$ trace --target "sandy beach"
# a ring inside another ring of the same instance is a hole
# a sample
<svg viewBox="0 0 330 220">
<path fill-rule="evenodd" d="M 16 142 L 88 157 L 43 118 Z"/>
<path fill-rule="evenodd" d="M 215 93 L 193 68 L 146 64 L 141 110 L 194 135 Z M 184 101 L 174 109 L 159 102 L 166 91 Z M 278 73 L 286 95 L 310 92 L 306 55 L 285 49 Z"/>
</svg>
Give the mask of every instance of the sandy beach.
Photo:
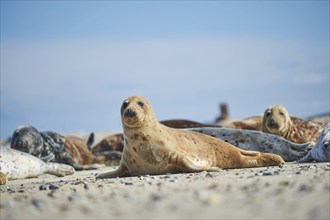
<svg viewBox="0 0 330 220">
<path fill-rule="evenodd" d="M 0 207 L 1 219 L 330 219 L 330 163 L 311 163 L 305 164 L 287 163 L 283 166 L 258 168 L 222 170 L 221 172 L 209 172 L 131 177 L 100 180 L 95 180 L 95 174 L 115 169 L 116 166 L 106 167 L 96 170 L 78 171 L 74 175 L 63 177 L 57 177 L 46 174 L 36 178 L 10 181 L 7 185 L 0 187 L 1 197 Z"/>
</svg>

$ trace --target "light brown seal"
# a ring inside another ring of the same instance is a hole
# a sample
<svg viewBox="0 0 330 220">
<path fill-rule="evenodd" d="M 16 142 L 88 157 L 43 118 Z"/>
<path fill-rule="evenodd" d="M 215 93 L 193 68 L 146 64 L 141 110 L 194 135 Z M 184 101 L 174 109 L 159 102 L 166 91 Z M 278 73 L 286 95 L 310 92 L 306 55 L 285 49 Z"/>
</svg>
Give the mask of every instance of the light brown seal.
<svg viewBox="0 0 330 220">
<path fill-rule="evenodd" d="M 124 146 L 123 153 L 120 165 L 117 170 L 101 174 L 95 178 L 110 178 L 126 176 L 133 176 L 149 174 L 158 174 L 209 171 L 218 171 L 221 169 L 251 167 L 274 166 L 284 164 L 283 160 L 279 155 L 259 152 L 242 150 L 222 140 L 206 135 L 191 131 L 175 129 L 163 125 L 157 121 L 151 106 L 147 100 L 140 96 L 133 96 L 124 100 L 121 109 L 122 124 L 124 133 Z"/>
<path fill-rule="evenodd" d="M 262 131 L 272 134 L 280 136 L 295 143 L 316 142 L 320 134 L 325 126 L 325 124 L 321 122 L 312 121 L 308 121 L 295 117 L 290 117 L 289 113 L 285 107 L 281 105 L 272 105 L 267 108 L 264 113 L 262 127 Z"/>
<path fill-rule="evenodd" d="M 190 120 L 182 119 L 172 119 L 170 120 L 166 120 L 160 121 L 160 123 L 169 127 L 174 128 L 188 128 L 205 127 L 220 127 L 216 125 L 206 124 Z"/>
<path fill-rule="evenodd" d="M 245 118 L 241 120 L 237 120 L 226 122 L 228 123 L 223 123 L 222 122 L 221 127 L 229 128 L 240 129 L 253 130 L 260 131 L 262 130 L 262 126 L 263 116 L 250 116 L 252 117 Z"/>
</svg>

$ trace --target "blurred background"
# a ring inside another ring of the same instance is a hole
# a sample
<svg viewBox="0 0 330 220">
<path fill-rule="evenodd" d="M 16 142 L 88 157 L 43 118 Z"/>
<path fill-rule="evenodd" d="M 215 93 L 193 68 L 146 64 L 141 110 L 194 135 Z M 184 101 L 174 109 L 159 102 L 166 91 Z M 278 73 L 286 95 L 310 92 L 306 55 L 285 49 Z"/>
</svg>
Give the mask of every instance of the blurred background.
<svg viewBox="0 0 330 220">
<path fill-rule="evenodd" d="M 85 131 L 114 131 L 121 130 L 120 107 L 123 100 L 130 95 L 143 95 L 150 101 L 159 120 L 174 119 L 179 118 L 211 123 L 219 116 L 219 103 L 224 102 L 228 103 L 230 116 L 238 119 L 260 114 L 271 104 L 283 104 L 291 115 L 302 117 L 330 112 L 329 69 L 329 1 L 109 1 L 26 1 L 1 1 L 1 139 L 9 137 L 18 125 L 33 125 L 40 131 L 50 130 L 63 134 Z"/>
</svg>

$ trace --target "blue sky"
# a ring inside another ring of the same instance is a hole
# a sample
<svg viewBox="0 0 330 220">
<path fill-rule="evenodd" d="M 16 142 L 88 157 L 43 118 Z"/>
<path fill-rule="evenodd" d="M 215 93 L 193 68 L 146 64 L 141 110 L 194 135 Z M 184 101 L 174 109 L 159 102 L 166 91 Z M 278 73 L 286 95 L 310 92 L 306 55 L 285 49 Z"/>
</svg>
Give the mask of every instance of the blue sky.
<svg viewBox="0 0 330 220">
<path fill-rule="evenodd" d="M 230 114 L 233 118 L 242 118 L 262 113 L 271 104 L 283 104 L 288 110 L 290 114 L 302 117 L 329 111 L 329 1 L 110 1 L 1 1 L 1 138 L 9 137 L 17 126 L 24 124 L 32 125 L 41 130 L 51 130 L 64 134 L 82 131 L 113 131 L 122 130 L 119 111 L 122 100 L 131 95 L 142 95 L 149 99 L 159 120 L 183 118 L 204 122 L 211 122 L 219 115 L 219 102 L 228 102 Z"/>
</svg>

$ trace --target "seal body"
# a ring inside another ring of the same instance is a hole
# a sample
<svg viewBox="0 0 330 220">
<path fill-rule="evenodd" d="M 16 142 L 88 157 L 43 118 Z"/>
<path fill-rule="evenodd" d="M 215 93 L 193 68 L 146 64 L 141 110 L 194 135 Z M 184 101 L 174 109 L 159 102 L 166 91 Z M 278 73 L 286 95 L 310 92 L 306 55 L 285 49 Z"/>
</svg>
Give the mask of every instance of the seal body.
<svg viewBox="0 0 330 220">
<path fill-rule="evenodd" d="M 320 162 L 330 162 L 330 123 L 328 123 L 325 127 L 323 131 L 321 133 L 315 146 L 311 149 L 307 155 L 299 160 L 297 161 L 300 162 L 309 162 L 314 160 Z"/>
<path fill-rule="evenodd" d="M 167 127 L 178 128 L 187 128 L 204 127 L 220 127 L 216 125 L 206 124 L 194 121 L 183 119 L 174 119 L 172 120 L 166 120 L 160 121 L 160 123 L 167 126 Z"/>
<path fill-rule="evenodd" d="M 40 132 L 35 128 L 31 126 L 19 126 L 14 132 L 12 136 L 11 144 L 11 148 L 24 152 L 25 152 L 37 157 L 46 162 L 52 162 L 63 163 L 68 164 L 72 166 L 77 170 L 91 169 L 95 169 L 100 167 L 100 165 L 96 164 L 97 160 L 91 152 L 83 139 L 73 136 L 64 136 L 59 134 L 55 132 L 48 131 Z"/>
<path fill-rule="evenodd" d="M 223 122 L 221 125 L 221 127 L 230 128 L 240 129 L 253 130 L 261 131 L 262 130 L 262 126 L 263 116 L 253 116 L 240 120 L 235 120 L 227 122 Z"/>
<path fill-rule="evenodd" d="M 121 109 L 121 113 L 124 136 L 124 146 L 123 153 L 120 165 L 117 170 L 98 175 L 97 178 L 103 178 L 152 174 L 178 173 L 187 172 L 212 171 L 218 171 L 222 169 L 250 167 L 273 166 L 285 163 L 279 155 L 242 150 L 222 140 L 206 135 L 191 131 L 181 130 L 168 127 L 158 122 L 155 116 L 151 106 L 147 100 L 140 96 L 133 96 L 124 100 Z"/>
<path fill-rule="evenodd" d="M 294 143 L 279 136 L 266 133 L 259 131 L 249 130 L 243 129 L 221 128 L 190 128 L 189 130 L 195 131 L 200 133 L 209 135 L 223 140 L 241 149 L 250 150 L 268 153 L 272 153 L 280 155 L 286 162 L 290 162 L 295 161 L 305 156 L 315 144 L 314 142 L 310 142 L 301 144 Z"/>
<path fill-rule="evenodd" d="M 8 178 L 8 180 L 21 179 L 35 177 L 46 173 L 58 176 L 63 176 L 73 174 L 75 171 L 73 167 L 65 164 L 53 163 L 47 163 L 38 158 L 27 153 L 22 152 L 8 147 L 4 147 L 0 146 L 0 172 Z"/>
<path fill-rule="evenodd" d="M 286 108 L 281 105 L 272 105 L 266 109 L 264 113 L 262 127 L 262 131 L 265 132 L 280 136 L 286 139 L 296 143 L 316 142 L 319 136 L 325 125 L 324 123 L 320 122 L 312 121 L 308 121 L 298 118 L 294 117 L 290 117 L 290 116 Z"/>
</svg>

